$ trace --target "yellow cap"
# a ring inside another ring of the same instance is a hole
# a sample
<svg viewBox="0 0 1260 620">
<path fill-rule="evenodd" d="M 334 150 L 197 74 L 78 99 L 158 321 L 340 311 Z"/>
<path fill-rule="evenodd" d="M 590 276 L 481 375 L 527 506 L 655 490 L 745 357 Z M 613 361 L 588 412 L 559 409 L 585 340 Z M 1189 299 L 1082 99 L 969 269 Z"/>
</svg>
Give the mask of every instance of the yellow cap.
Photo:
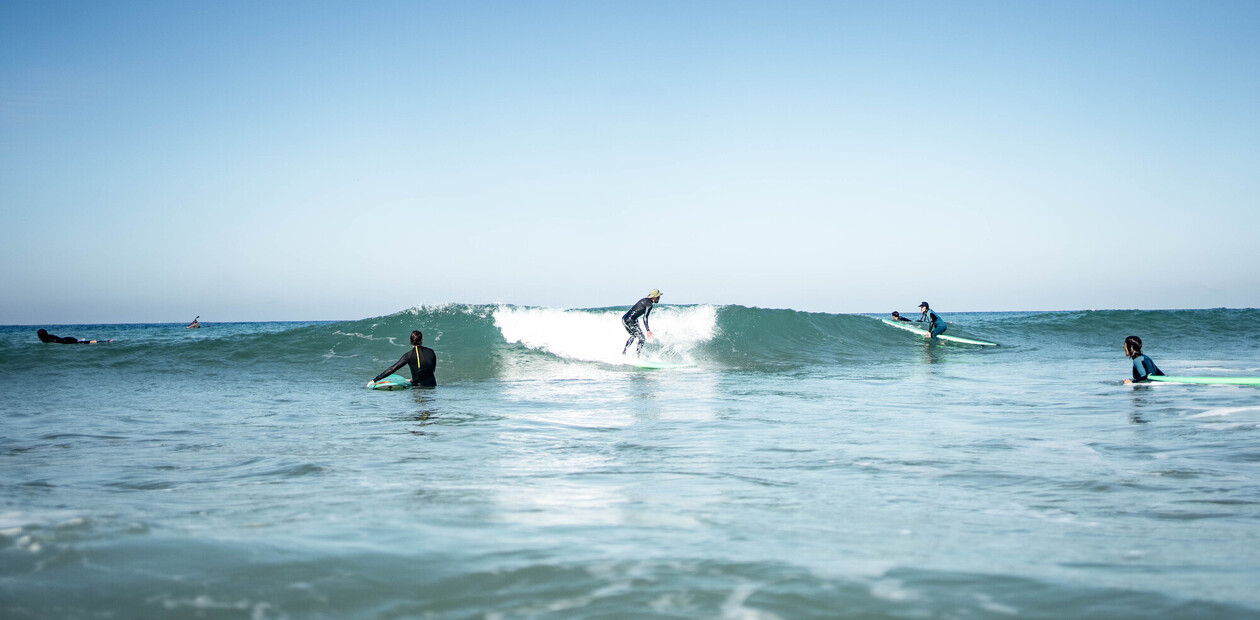
<svg viewBox="0 0 1260 620">
<path fill-rule="evenodd" d="M 647 297 L 649 298 L 653 298 L 660 297 L 661 295 L 660 291 L 657 289 L 653 289 L 648 293 Z"/>
</svg>

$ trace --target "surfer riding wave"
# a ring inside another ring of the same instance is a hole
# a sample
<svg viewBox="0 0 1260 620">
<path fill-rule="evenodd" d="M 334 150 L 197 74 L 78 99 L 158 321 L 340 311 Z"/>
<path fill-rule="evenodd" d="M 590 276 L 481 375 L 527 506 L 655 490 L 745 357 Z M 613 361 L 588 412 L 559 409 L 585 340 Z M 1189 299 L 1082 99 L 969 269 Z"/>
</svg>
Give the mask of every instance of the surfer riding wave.
<svg viewBox="0 0 1260 620">
<path fill-rule="evenodd" d="M 661 294 L 658 289 L 652 289 L 645 298 L 640 299 L 629 311 L 622 316 L 623 325 L 630 335 L 623 348 L 622 355 L 626 353 L 631 343 L 637 341 L 636 355 L 641 356 L 643 346 L 645 342 L 644 331 L 649 338 L 653 335 L 649 326 L 649 316 L 654 305 L 659 302 Z M 643 330 L 639 328 L 638 321 L 639 317 L 643 317 Z"/>
</svg>

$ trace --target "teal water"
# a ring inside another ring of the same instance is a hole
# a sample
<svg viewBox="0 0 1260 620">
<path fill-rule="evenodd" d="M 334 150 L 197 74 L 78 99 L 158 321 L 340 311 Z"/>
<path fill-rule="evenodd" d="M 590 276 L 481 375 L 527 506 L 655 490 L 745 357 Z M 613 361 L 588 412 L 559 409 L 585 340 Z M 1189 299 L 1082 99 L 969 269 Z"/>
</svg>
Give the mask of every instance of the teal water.
<svg viewBox="0 0 1260 620">
<path fill-rule="evenodd" d="M 1164 372 L 1181 375 L 1260 375 L 1260 310 L 1130 311 L 950 314 L 950 332 L 999 342 L 997 349 L 927 343 L 870 317 L 724 306 L 660 307 L 651 317 L 659 342 L 648 346 L 648 357 L 695 367 L 649 371 L 622 364 L 619 311 L 447 305 L 352 322 L 213 324 L 195 332 L 174 324 L 47 326 L 54 334 L 116 341 L 87 346 L 38 344 L 32 327 L 0 327 L 0 617 L 7 618 L 1260 618 L 1260 388 L 1240 386 L 1120 385 L 1130 368 L 1120 349 L 1124 336 L 1137 333 Z M 438 388 L 376 393 L 363 385 L 405 352 L 408 331 L 419 328 L 438 355 Z"/>
</svg>

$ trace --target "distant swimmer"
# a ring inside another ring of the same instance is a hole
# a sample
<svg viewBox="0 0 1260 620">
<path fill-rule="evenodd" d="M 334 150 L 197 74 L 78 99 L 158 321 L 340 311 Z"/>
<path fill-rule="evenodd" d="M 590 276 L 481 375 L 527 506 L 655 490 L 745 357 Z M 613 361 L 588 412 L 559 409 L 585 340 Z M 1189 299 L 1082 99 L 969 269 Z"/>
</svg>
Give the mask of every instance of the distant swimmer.
<svg viewBox="0 0 1260 620">
<path fill-rule="evenodd" d="M 398 370 L 405 365 L 410 367 L 412 378 L 411 382 L 412 386 L 434 387 L 437 385 L 434 373 L 436 365 L 436 355 L 432 349 L 422 346 L 423 339 L 422 332 L 417 330 L 410 333 L 410 342 L 412 346 L 394 365 L 374 378 L 372 383 L 379 381 Z"/>
<path fill-rule="evenodd" d="M 1142 353 L 1142 340 L 1136 336 L 1128 336 L 1124 342 L 1124 352 L 1132 361 L 1132 379 L 1123 380 L 1125 384 L 1143 382 L 1147 382 L 1150 375 L 1163 376 L 1164 374 L 1149 357 Z"/>
<path fill-rule="evenodd" d="M 652 289 L 645 298 L 640 299 L 622 318 L 623 324 L 630 336 L 623 348 L 623 356 L 631 343 L 637 341 L 636 355 L 640 356 L 645 341 L 644 332 L 649 337 L 653 336 L 649 326 L 649 317 L 654 304 L 659 302 L 661 294 L 659 290 Z M 639 329 L 638 320 L 641 315 L 643 319 L 643 330 Z"/>
<path fill-rule="evenodd" d="M 112 342 L 112 340 L 80 340 L 73 337 L 61 337 L 50 334 L 44 329 L 38 329 L 37 334 L 40 341 L 44 343 L 77 344 L 89 344 L 101 342 Z"/>
<path fill-rule="evenodd" d="M 906 318 L 900 315 L 898 311 L 892 311 L 891 315 L 894 321 L 911 322 L 911 319 Z"/>
<path fill-rule="evenodd" d="M 199 315 L 189 324 L 185 327 L 186 329 L 193 328 L 198 329 L 201 327 L 198 321 Z"/>
<path fill-rule="evenodd" d="M 946 331 L 946 324 L 936 312 L 930 309 L 928 302 L 924 301 L 918 306 L 922 312 L 921 317 L 916 322 L 929 322 L 928 329 L 931 339 L 938 340 L 938 336 Z"/>
</svg>

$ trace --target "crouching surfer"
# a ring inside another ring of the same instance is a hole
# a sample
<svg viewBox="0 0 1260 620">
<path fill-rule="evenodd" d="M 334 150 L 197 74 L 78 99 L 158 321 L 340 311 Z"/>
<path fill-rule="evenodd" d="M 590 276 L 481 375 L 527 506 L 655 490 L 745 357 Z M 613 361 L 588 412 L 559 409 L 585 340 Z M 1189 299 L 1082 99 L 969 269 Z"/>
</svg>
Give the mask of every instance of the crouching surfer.
<svg viewBox="0 0 1260 620">
<path fill-rule="evenodd" d="M 919 306 L 922 313 L 917 322 L 927 322 L 929 335 L 932 340 L 938 340 L 938 336 L 946 331 L 947 327 L 945 321 L 934 311 L 930 309 L 928 302 L 922 301 Z"/>
<path fill-rule="evenodd" d="M 1142 340 L 1136 336 L 1128 336 L 1124 342 L 1124 352 L 1130 359 L 1132 363 L 1132 379 L 1123 380 L 1125 384 L 1144 382 L 1148 381 L 1148 376 L 1163 376 L 1164 374 L 1147 355 L 1142 353 Z"/>
<path fill-rule="evenodd" d="M 433 387 L 437 386 L 434 372 L 436 365 L 436 355 L 432 349 L 422 346 L 423 339 L 422 332 L 417 330 L 411 332 L 410 337 L 411 348 L 392 366 L 374 378 L 368 386 L 369 387 L 405 366 L 409 366 L 412 377 L 411 382 L 412 386 Z"/>
<path fill-rule="evenodd" d="M 631 343 L 637 341 L 636 355 L 640 356 L 645 340 L 644 331 L 649 338 L 653 335 L 649 326 L 649 316 L 654 305 L 659 302 L 661 294 L 659 290 L 653 288 L 645 298 L 640 299 L 622 318 L 623 324 L 630 336 L 623 347 L 623 356 Z M 639 317 L 643 317 L 643 330 L 639 328 L 638 321 Z"/>
</svg>

